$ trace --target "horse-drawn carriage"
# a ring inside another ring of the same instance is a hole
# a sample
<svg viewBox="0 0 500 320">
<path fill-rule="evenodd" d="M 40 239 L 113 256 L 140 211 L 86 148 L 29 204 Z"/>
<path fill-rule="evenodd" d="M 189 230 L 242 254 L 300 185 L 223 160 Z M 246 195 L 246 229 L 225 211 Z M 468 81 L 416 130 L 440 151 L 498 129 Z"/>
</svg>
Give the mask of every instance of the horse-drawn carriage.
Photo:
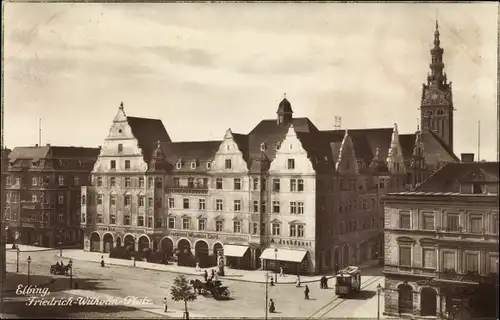
<svg viewBox="0 0 500 320">
<path fill-rule="evenodd" d="M 64 275 L 68 276 L 70 267 L 69 265 L 65 265 L 55 264 L 56 265 L 51 265 L 50 269 L 50 273 L 56 275 Z"/>
<path fill-rule="evenodd" d="M 226 300 L 230 298 L 230 294 L 229 290 L 227 286 L 222 286 L 221 280 L 208 280 L 207 282 L 203 282 L 197 279 L 195 280 L 191 280 L 190 282 L 193 287 L 195 291 L 204 296 L 211 295 L 217 300 Z"/>
</svg>

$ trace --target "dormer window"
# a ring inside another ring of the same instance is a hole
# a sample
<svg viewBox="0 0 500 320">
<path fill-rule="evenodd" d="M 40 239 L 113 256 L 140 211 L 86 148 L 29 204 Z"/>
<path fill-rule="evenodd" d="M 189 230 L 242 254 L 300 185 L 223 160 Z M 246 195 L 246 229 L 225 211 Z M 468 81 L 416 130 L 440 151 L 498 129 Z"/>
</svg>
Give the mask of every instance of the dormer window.
<svg viewBox="0 0 500 320">
<path fill-rule="evenodd" d="M 210 161 L 206 163 L 206 167 L 208 170 L 211 169 L 211 162 Z"/>
<path fill-rule="evenodd" d="M 231 159 L 225 159 L 225 169 L 232 169 L 232 164 Z"/>
<path fill-rule="evenodd" d="M 478 182 L 474 183 L 473 182 L 472 189 L 472 193 L 475 194 L 481 194 L 485 193 L 486 189 L 486 186 L 481 183 L 476 183 Z"/>
<path fill-rule="evenodd" d="M 198 166 L 196 159 L 195 161 L 192 161 L 191 164 L 191 169 L 196 169 Z"/>
<path fill-rule="evenodd" d="M 176 164 L 176 169 L 181 169 L 182 167 L 182 162 L 180 159 Z"/>
</svg>

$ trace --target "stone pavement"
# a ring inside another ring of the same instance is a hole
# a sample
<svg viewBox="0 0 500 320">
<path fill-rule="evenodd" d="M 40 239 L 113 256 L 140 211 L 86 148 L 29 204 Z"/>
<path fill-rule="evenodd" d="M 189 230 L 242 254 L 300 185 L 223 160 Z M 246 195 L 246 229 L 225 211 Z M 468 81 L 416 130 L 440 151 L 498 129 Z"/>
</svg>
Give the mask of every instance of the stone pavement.
<svg viewBox="0 0 500 320">
<path fill-rule="evenodd" d="M 26 274 L 7 272 L 7 275 L 2 285 L 2 292 L 15 292 L 19 284 L 27 285 L 28 281 L 27 280 L 28 276 Z M 55 281 L 53 278 L 48 276 L 34 275 L 30 275 L 30 285 L 41 287 L 41 286 L 45 286 Z"/>
<path fill-rule="evenodd" d="M 80 290 L 74 289 L 72 290 L 68 290 L 61 292 L 68 294 L 82 297 L 89 298 L 89 303 L 97 303 L 91 299 L 98 299 L 101 303 L 106 302 L 110 302 L 115 303 L 118 305 L 133 307 L 143 311 L 164 316 L 164 317 L 169 318 L 182 319 L 183 317 L 184 310 L 173 309 L 169 308 L 165 314 L 163 305 L 155 304 L 154 301 L 150 301 L 150 303 L 146 303 L 132 302 L 133 300 L 128 300 L 125 298 L 99 293 L 89 290 Z M 190 312 L 189 309 L 189 301 L 188 303 L 188 310 L 190 318 L 207 318 L 206 316 Z M 144 297 L 135 297 L 139 299 Z M 83 300 L 82 303 L 86 303 Z"/>
<path fill-rule="evenodd" d="M 106 254 L 95 252 L 86 252 L 82 250 L 66 249 L 68 250 L 63 250 L 63 258 L 78 260 L 90 261 L 100 263 L 102 255 L 106 264 L 107 265 L 116 265 L 130 267 L 134 268 L 134 261 L 121 259 L 109 258 L 108 254 Z M 144 261 L 136 261 L 136 265 L 135 268 L 163 271 L 189 275 L 203 275 L 204 270 L 208 270 L 210 275 L 211 268 L 203 269 L 197 272 L 194 267 L 177 266 L 175 263 L 166 265 L 162 264 L 151 263 Z M 267 271 L 259 270 L 245 270 L 233 269 L 226 267 L 225 271 L 226 275 L 220 278 L 229 280 L 262 283 L 266 282 L 266 276 Z M 278 276 L 277 284 L 292 284 L 296 282 L 296 277 L 292 275 L 286 275 L 283 277 Z M 322 276 L 301 276 L 301 283 L 318 282 Z M 379 263 L 375 260 L 360 266 L 362 268 L 372 266 Z M 333 278 L 334 274 L 332 274 L 326 278 Z M 270 272 L 270 276 L 274 273 Z"/>
</svg>

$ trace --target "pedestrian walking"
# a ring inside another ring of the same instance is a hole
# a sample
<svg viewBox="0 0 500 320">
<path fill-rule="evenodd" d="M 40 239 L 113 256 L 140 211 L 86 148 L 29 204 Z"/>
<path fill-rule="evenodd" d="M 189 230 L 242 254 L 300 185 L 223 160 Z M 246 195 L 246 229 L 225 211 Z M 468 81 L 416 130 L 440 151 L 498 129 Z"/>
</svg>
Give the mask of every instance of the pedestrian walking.
<svg viewBox="0 0 500 320">
<path fill-rule="evenodd" d="M 208 273 L 206 269 L 204 272 L 204 277 L 206 283 L 208 280 Z"/>
<path fill-rule="evenodd" d="M 325 275 L 324 277 L 323 288 L 326 289 L 328 289 L 328 279 Z"/>
<path fill-rule="evenodd" d="M 284 271 L 282 266 L 280 266 L 280 276 L 283 277 L 284 277 Z"/>
<path fill-rule="evenodd" d="M 269 311 L 270 313 L 274 313 L 275 311 L 275 305 L 273 299 L 270 299 Z"/>
<path fill-rule="evenodd" d="M 274 279 L 272 276 L 270 279 L 270 286 L 274 286 Z"/>
<path fill-rule="evenodd" d="M 196 272 L 200 272 L 201 271 L 200 267 L 199 262 L 196 262 L 196 266 L 195 270 Z"/>
<path fill-rule="evenodd" d="M 211 278 L 213 279 L 215 275 L 215 269 L 212 269 L 211 272 Z"/>
<path fill-rule="evenodd" d="M 105 265 L 104 260 L 102 255 L 101 257 L 101 267 L 104 267 Z"/>
<path fill-rule="evenodd" d="M 167 300 L 166 296 L 164 299 L 164 312 L 167 313 L 168 309 Z"/>
<path fill-rule="evenodd" d="M 304 292 L 305 298 L 307 300 L 309 300 L 309 292 L 310 292 L 308 287 L 306 284 Z"/>
<path fill-rule="evenodd" d="M 297 275 L 296 282 L 296 287 L 300 287 L 301 285 L 301 283 L 299 275 Z"/>
</svg>

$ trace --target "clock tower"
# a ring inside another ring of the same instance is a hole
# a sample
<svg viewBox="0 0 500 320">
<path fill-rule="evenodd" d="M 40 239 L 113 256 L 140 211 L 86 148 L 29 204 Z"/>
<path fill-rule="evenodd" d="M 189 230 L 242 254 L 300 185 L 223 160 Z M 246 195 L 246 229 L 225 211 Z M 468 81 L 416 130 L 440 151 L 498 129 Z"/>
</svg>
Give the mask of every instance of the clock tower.
<svg viewBox="0 0 500 320">
<path fill-rule="evenodd" d="M 447 77 L 444 71 L 443 54 L 444 50 L 440 46 L 440 35 L 437 20 L 434 36 L 434 47 L 430 50 L 431 56 L 430 73 L 427 78 L 427 84 L 423 84 L 421 103 L 421 126 L 423 130 L 429 130 L 434 131 L 453 151 L 453 116 L 452 83 L 447 81 Z"/>
</svg>

